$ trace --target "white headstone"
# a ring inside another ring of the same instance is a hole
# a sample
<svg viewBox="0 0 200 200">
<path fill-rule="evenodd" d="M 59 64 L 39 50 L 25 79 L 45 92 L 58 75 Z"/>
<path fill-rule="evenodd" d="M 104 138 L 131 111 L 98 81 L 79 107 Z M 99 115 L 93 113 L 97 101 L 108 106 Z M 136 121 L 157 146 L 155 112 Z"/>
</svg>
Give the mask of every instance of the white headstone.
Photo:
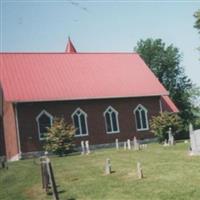
<svg viewBox="0 0 200 200">
<path fill-rule="evenodd" d="M 131 146 L 130 139 L 128 139 L 127 142 L 127 146 L 129 150 L 131 150 Z"/>
<path fill-rule="evenodd" d="M 87 154 L 89 154 L 90 153 L 89 142 L 90 141 L 85 141 L 86 153 Z"/>
<path fill-rule="evenodd" d="M 118 139 L 115 140 L 116 145 L 116 149 L 119 149 L 119 146 Z"/>
<path fill-rule="evenodd" d="M 111 173 L 111 163 L 109 158 L 106 159 L 105 168 L 105 174 L 108 175 Z"/>
<path fill-rule="evenodd" d="M 134 150 L 139 150 L 139 145 L 136 137 L 134 136 L 133 142 L 134 144 Z"/>
<path fill-rule="evenodd" d="M 81 141 L 81 153 L 83 156 L 86 152 L 85 145 L 84 146 L 84 141 Z"/>
<path fill-rule="evenodd" d="M 168 144 L 170 145 L 174 145 L 174 135 L 173 137 L 171 128 L 169 128 L 168 135 Z"/>
<path fill-rule="evenodd" d="M 137 175 L 139 179 L 142 179 L 143 177 L 143 173 L 142 168 L 140 162 L 137 162 Z"/>
<path fill-rule="evenodd" d="M 191 150 L 190 155 L 200 155 L 200 128 L 199 130 L 195 130 L 194 132 L 192 124 L 190 124 L 189 127 L 190 142 Z"/>
</svg>

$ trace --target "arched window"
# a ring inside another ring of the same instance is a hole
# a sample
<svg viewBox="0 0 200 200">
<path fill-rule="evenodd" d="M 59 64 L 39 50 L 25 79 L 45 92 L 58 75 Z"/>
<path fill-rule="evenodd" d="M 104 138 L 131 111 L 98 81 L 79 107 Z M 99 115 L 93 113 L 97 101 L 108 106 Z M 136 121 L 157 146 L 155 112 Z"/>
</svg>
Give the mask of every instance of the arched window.
<svg viewBox="0 0 200 200">
<path fill-rule="evenodd" d="M 75 137 L 76 136 L 84 136 L 88 135 L 87 117 L 87 115 L 84 111 L 79 108 L 77 108 L 72 115 L 73 122 L 76 129 Z"/>
<path fill-rule="evenodd" d="M 42 140 L 44 139 L 47 132 L 47 127 L 51 127 L 53 119 L 53 116 L 46 111 L 44 109 L 36 118 L 37 123 L 38 127 L 38 129 L 39 139 Z"/>
<path fill-rule="evenodd" d="M 136 123 L 137 130 L 140 131 L 148 130 L 149 129 L 148 120 L 147 112 L 148 112 L 146 108 L 141 105 L 138 105 L 135 109 L 134 111 Z"/>
<path fill-rule="evenodd" d="M 105 121 L 106 131 L 108 134 L 111 133 L 116 133 L 120 132 L 119 127 L 118 116 L 118 112 L 112 107 L 110 106 L 105 110 L 104 115 Z"/>
</svg>

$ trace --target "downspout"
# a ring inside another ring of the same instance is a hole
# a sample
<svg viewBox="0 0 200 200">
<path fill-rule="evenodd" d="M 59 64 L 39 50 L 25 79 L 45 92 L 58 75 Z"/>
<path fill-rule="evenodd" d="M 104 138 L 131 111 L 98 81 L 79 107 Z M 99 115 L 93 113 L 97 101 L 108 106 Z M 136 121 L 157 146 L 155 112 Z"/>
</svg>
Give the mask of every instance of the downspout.
<svg viewBox="0 0 200 200">
<path fill-rule="evenodd" d="M 21 150 L 21 146 L 19 132 L 18 117 L 17 107 L 17 103 L 12 104 L 14 105 L 14 109 L 15 119 L 16 128 L 17 138 L 18 154 L 19 157 L 17 158 L 21 159 L 21 154 L 22 154 Z"/>
</svg>

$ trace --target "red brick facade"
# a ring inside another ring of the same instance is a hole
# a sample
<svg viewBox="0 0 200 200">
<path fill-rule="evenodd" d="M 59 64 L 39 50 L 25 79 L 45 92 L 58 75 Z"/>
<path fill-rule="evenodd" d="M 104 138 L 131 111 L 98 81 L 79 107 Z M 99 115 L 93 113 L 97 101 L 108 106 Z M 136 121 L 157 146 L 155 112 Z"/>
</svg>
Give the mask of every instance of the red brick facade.
<svg viewBox="0 0 200 200">
<path fill-rule="evenodd" d="M 3 120 L 1 116 L 0 117 L 0 156 L 5 155 L 5 145 L 4 142 L 5 144 L 4 140 L 3 127 Z"/>
<path fill-rule="evenodd" d="M 128 139 L 131 139 L 135 136 L 140 139 L 151 138 L 154 136 L 148 131 L 137 131 L 135 124 L 135 117 L 133 111 L 138 105 L 138 104 L 142 104 L 148 111 L 148 117 L 149 119 L 160 112 L 160 97 L 143 97 L 139 98 L 124 98 L 112 99 L 90 100 L 71 101 L 49 102 L 27 103 L 21 103 L 17 104 L 18 118 L 20 138 L 21 148 L 22 153 L 42 150 L 42 143 L 39 139 L 38 129 L 37 125 L 36 118 L 41 111 L 45 110 L 49 113 L 54 117 L 64 117 L 68 123 L 72 123 L 71 115 L 77 108 L 81 108 L 85 112 L 87 113 L 88 130 L 89 134 L 88 136 L 76 137 L 76 142 L 79 146 L 81 140 L 89 140 L 90 144 L 98 144 L 113 143 L 117 137 L 120 141 L 124 141 Z M 109 106 L 111 106 L 118 111 L 120 133 L 112 134 L 106 134 L 105 120 L 103 114 L 103 113 Z"/>
<path fill-rule="evenodd" d="M 18 159 L 16 158 L 20 151 L 18 143 L 17 128 L 17 127 L 15 119 L 15 113 L 14 104 L 9 102 L 4 102 L 3 107 L 3 116 L 4 132 L 5 144 L 6 154 L 7 158 L 12 159 Z"/>
</svg>

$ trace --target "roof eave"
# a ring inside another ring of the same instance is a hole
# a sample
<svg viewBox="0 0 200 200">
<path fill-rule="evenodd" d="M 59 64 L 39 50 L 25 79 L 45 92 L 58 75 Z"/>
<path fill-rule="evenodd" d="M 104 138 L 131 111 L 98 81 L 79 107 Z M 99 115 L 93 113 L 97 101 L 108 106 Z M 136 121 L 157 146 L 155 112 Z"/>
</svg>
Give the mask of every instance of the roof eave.
<svg viewBox="0 0 200 200">
<path fill-rule="evenodd" d="M 152 94 L 143 95 L 127 96 L 112 96 L 96 97 L 87 97 L 75 98 L 71 98 L 55 99 L 42 99 L 26 100 L 6 100 L 6 101 L 14 103 L 21 103 L 38 102 L 48 102 L 53 101 L 51 102 L 60 101 L 69 101 L 86 100 L 93 100 L 108 99 L 129 98 L 133 98 L 148 97 L 161 96 L 165 95 L 169 95 L 169 94 L 167 91 L 166 93 Z"/>
</svg>

